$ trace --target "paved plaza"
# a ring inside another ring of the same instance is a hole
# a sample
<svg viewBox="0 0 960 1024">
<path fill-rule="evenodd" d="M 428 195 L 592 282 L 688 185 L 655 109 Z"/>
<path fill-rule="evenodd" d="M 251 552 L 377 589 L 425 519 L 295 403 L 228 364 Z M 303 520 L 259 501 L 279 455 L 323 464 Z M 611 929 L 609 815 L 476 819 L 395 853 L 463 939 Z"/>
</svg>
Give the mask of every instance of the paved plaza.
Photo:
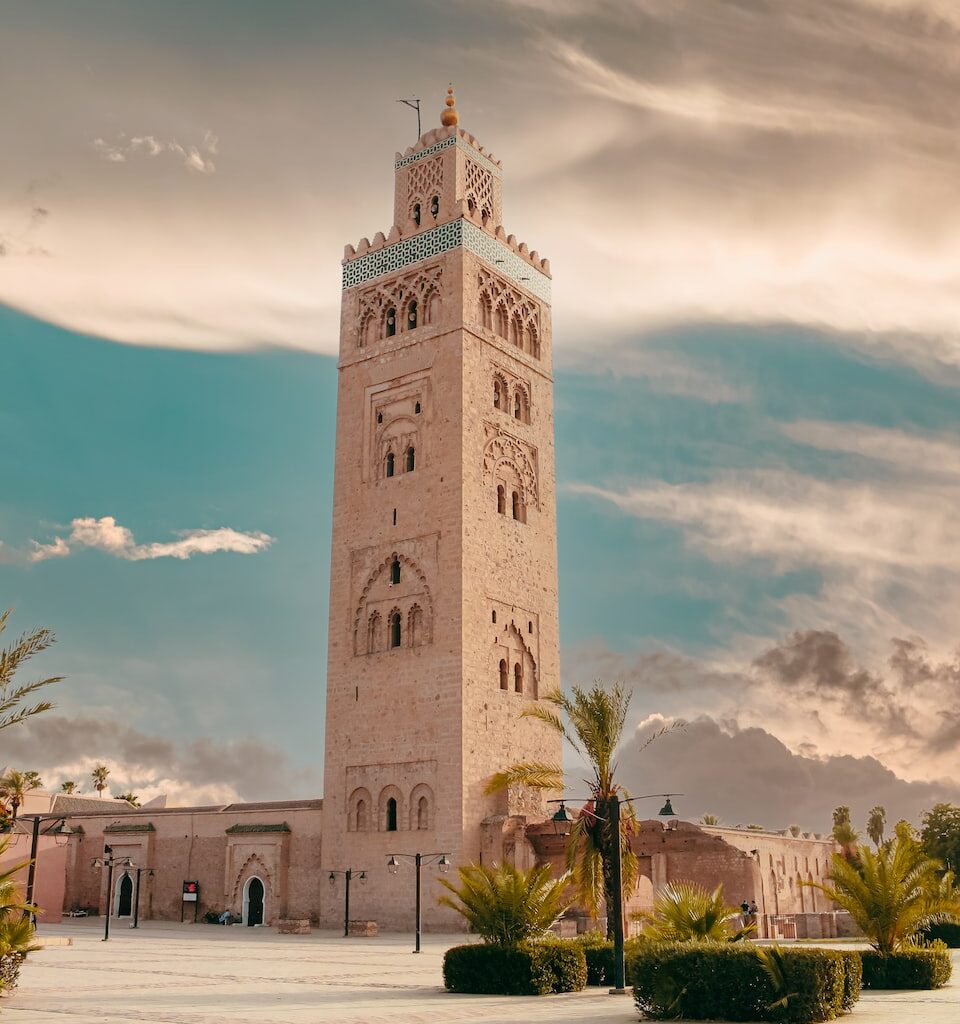
<svg viewBox="0 0 960 1024">
<path fill-rule="evenodd" d="M 422 955 L 412 955 L 412 935 L 346 940 L 329 932 L 303 936 L 279 936 L 270 929 L 148 923 L 136 931 L 115 924 L 109 943 L 101 943 L 102 921 L 92 919 L 43 928 L 44 937 L 71 937 L 72 945 L 53 945 L 33 955 L 25 966 L 17 995 L 0 1001 L 4 1024 L 115 1024 L 134 1022 L 157 1024 L 445 1024 L 529 1022 L 624 1024 L 638 1020 L 631 998 L 610 996 L 605 988 L 549 997 L 485 997 L 450 995 L 441 988 L 442 951 L 463 937 L 426 936 Z M 960 953 L 954 951 L 955 979 L 945 990 L 922 993 L 865 993 L 849 1021 L 853 1024 L 955 1024 L 960 1018 Z"/>
</svg>

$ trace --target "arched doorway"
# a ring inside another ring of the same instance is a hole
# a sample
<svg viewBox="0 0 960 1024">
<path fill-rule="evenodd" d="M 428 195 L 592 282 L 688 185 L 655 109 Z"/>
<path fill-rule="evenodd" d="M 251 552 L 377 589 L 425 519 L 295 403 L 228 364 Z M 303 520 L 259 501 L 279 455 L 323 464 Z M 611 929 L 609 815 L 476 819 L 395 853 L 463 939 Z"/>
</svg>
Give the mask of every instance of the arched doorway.
<svg viewBox="0 0 960 1024">
<path fill-rule="evenodd" d="M 265 891 L 263 881 L 254 875 L 245 882 L 243 893 L 243 923 L 248 926 L 253 926 L 263 924 L 264 918 Z"/>
<path fill-rule="evenodd" d="M 117 883 L 116 902 L 116 909 L 115 913 L 117 917 L 128 917 L 132 916 L 133 882 L 129 874 L 124 873 Z"/>
</svg>

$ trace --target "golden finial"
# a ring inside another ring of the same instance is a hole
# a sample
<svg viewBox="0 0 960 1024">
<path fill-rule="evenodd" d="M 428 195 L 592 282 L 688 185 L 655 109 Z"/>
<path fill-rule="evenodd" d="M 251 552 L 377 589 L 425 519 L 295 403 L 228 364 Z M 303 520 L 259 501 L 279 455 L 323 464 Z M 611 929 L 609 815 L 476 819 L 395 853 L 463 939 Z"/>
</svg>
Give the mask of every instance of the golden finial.
<svg viewBox="0 0 960 1024">
<path fill-rule="evenodd" d="M 454 90 L 451 84 L 447 91 L 447 97 L 445 101 L 446 108 L 441 112 L 441 124 L 444 126 L 456 126 L 459 122 L 459 114 L 455 107 Z"/>
</svg>

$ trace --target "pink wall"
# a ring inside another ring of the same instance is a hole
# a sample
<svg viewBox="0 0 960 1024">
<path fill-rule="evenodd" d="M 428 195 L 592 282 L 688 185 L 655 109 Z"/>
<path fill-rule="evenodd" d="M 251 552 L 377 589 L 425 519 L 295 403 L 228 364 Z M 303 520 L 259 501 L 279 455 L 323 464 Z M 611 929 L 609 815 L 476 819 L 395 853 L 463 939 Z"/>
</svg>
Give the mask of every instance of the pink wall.
<svg viewBox="0 0 960 1024">
<path fill-rule="evenodd" d="M 39 840 L 35 880 L 34 902 L 43 910 L 39 920 L 40 925 L 60 922 L 62 918 L 68 849 L 65 845 L 58 845 L 55 836 L 41 836 Z M 0 867 L 29 859 L 31 840 L 30 834 L 13 834 L 11 844 L 0 858 Z M 27 869 L 23 868 L 17 877 L 25 895 L 27 880 Z"/>
</svg>

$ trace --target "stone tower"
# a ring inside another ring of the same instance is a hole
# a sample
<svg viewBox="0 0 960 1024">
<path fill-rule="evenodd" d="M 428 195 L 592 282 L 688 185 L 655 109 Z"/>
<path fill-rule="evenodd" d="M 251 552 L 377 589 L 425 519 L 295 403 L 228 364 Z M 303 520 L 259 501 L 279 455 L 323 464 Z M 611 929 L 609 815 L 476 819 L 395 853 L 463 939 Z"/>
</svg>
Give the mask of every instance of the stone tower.
<svg viewBox="0 0 960 1024">
<path fill-rule="evenodd" d="M 559 682 L 555 488 L 549 265 L 501 227 L 501 164 L 459 125 L 451 93 L 440 126 L 395 159 L 394 227 L 344 251 L 330 602 L 322 859 L 324 870 L 366 869 L 367 885 L 351 889 L 351 916 L 375 918 L 382 927 L 407 928 L 413 924 L 413 882 L 386 870 L 390 853 L 446 852 L 454 865 L 502 857 L 524 815 L 543 816 L 539 799 L 522 793 L 485 797 L 483 787 L 493 772 L 517 760 L 560 760 L 559 739 L 519 712 Z M 436 905 L 435 868 L 424 868 L 424 926 L 455 928 L 458 919 Z M 333 923 L 342 916 L 343 892 L 340 879 L 325 889 L 324 920 Z"/>
</svg>

